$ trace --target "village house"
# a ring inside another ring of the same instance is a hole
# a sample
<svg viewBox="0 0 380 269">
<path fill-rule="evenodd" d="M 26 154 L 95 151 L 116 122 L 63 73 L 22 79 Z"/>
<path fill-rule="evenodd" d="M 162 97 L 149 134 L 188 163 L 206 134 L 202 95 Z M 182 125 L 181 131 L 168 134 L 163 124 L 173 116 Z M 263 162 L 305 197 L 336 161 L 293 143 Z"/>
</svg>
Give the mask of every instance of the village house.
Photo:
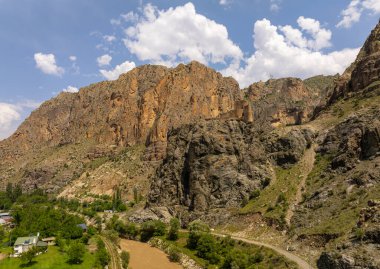
<svg viewBox="0 0 380 269">
<path fill-rule="evenodd" d="M 20 256 L 22 253 L 26 252 L 33 247 L 45 247 L 49 244 L 45 242 L 39 240 L 39 232 L 36 236 L 22 237 L 18 237 L 14 245 L 14 255 L 12 256 L 16 257 Z"/>
</svg>

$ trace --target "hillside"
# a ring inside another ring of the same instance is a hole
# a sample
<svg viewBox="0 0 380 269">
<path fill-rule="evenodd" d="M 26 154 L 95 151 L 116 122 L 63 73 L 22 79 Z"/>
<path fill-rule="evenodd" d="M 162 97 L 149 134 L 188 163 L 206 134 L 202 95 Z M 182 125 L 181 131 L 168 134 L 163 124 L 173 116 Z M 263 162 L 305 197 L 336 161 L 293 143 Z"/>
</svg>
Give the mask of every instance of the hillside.
<svg viewBox="0 0 380 269">
<path fill-rule="evenodd" d="M 266 82 L 258 82 L 241 91 L 234 78 L 226 78 L 214 70 L 196 62 L 171 68 L 150 65 L 138 67 L 111 82 L 103 82 L 83 88 L 77 93 L 64 93 L 46 102 L 33 112 L 10 138 L 0 142 L 0 181 L 3 186 L 8 182 L 20 183 L 25 190 L 40 188 L 62 197 L 85 199 L 95 194 L 112 194 L 116 187 L 122 190 L 124 200 L 132 200 L 134 189 L 138 190 L 145 199 L 124 217 L 137 222 L 158 218 L 168 221 L 174 216 L 178 217 L 184 226 L 194 220 L 201 219 L 220 231 L 248 238 L 253 238 L 295 251 L 300 256 L 313 260 L 319 269 L 338 268 L 380 268 L 380 121 L 380 22 L 368 38 L 354 63 L 340 76 L 319 76 L 303 80 L 295 78 L 272 79 Z"/>
</svg>

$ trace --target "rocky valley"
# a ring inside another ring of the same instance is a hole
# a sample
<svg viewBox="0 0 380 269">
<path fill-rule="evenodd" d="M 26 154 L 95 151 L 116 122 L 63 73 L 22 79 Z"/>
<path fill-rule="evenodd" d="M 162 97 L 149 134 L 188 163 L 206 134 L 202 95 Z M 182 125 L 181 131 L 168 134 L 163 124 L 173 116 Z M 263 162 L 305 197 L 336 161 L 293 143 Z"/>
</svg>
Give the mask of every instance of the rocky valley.
<svg viewBox="0 0 380 269">
<path fill-rule="evenodd" d="M 25 192 L 40 189 L 52 195 L 89 202 L 96 195 L 113 194 L 117 188 L 125 201 L 132 201 L 138 192 L 140 199 L 123 218 L 136 222 L 159 219 L 169 222 L 172 217 L 178 217 L 183 227 L 195 220 L 201 220 L 212 226 L 215 231 L 257 240 L 293 252 L 317 268 L 324 269 L 375 269 L 380 268 L 380 25 L 378 24 L 365 43 L 356 60 L 342 75 L 313 77 L 305 80 L 294 78 L 271 79 L 265 82 L 257 82 L 242 90 L 237 82 L 197 62 L 181 64 L 174 68 L 152 65 L 137 67 L 114 81 L 102 82 L 82 88 L 78 93 L 63 93 L 44 103 L 23 122 L 12 136 L 0 142 L 0 182 L 4 189 L 8 182 L 20 184 Z"/>
</svg>

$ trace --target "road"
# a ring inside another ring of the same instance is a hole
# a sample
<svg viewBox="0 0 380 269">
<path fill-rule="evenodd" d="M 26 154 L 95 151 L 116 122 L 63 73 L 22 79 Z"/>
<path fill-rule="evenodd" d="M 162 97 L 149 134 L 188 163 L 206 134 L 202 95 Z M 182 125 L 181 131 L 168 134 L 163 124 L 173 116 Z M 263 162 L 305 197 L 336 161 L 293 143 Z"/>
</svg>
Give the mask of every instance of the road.
<svg viewBox="0 0 380 269">
<path fill-rule="evenodd" d="M 105 246 L 107 250 L 110 255 L 111 261 L 110 259 L 109 268 L 112 269 L 122 269 L 121 263 L 120 260 L 119 255 L 115 246 L 110 240 L 103 236 L 101 238 L 105 244 Z"/>
<path fill-rule="evenodd" d="M 237 240 L 245 242 L 251 244 L 259 246 L 267 247 L 284 256 L 288 259 L 294 262 L 298 265 L 300 269 L 313 269 L 314 267 L 304 260 L 296 255 L 281 248 L 265 243 L 253 240 L 235 236 L 231 236 L 231 238 Z M 213 232 L 212 234 L 216 236 L 224 237 L 228 235 L 224 234 L 221 234 Z"/>
</svg>

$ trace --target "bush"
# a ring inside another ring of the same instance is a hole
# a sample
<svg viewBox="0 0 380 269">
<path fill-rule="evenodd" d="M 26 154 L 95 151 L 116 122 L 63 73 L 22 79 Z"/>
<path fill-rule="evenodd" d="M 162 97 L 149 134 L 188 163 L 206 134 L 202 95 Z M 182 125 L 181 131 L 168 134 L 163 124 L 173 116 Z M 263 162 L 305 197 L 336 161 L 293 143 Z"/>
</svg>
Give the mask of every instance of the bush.
<svg viewBox="0 0 380 269">
<path fill-rule="evenodd" d="M 85 252 L 85 246 L 81 243 L 74 241 L 69 245 L 69 247 L 67 251 L 68 258 L 68 262 L 72 264 L 77 264 L 82 263 Z"/>
<path fill-rule="evenodd" d="M 248 255 L 242 251 L 234 249 L 228 254 L 221 268 L 224 269 L 244 268 L 247 268 L 249 263 L 248 260 Z"/>
<path fill-rule="evenodd" d="M 209 260 L 210 254 L 216 252 L 216 242 L 214 238 L 211 234 L 202 234 L 199 239 L 196 246 L 197 254 L 200 258 L 203 258 Z"/>
<path fill-rule="evenodd" d="M 122 251 L 121 254 L 122 265 L 124 269 L 127 269 L 129 264 L 130 256 L 130 254 L 128 252 L 124 251 Z"/>
<path fill-rule="evenodd" d="M 139 232 L 138 228 L 134 223 L 130 223 L 126 225 L 126 232 L 125 234 L 128 239 L 132 239 L 132 240 L 136 239 L 137 236 Z"/>
<path fill-rule="evenodd" d="M 169 248 L 168 253 L 169 260 L 172 262 L 180 262 L 181 258 L 181 254 L 177 249 L 173 248 Z"/>
<path fill-rule="evenodd" d="M 208 233 L 209 233 L 210 229 L 209 229 L 208 225 L 200 221 L 194 221 L 189 224 L 189 236 L 187 242 L 187 247 L 190 249 L 196 249 L 198 242 L 198 241 L 203 234 Z"/>
<path fill-rule="evenodd" d="M 36 247 L 33 247 L 31 248 L 27 251 L 22 253 L 20 257 L 20 258 L 23 262 L 27 264 L 31 264 L 33 260 L 37 254 L 38 251 Z"/>
<path fill-rule="evenodd" d="M 110 257 L 108 253 L 104 247 L 99 249 L 98 249 L 96 253 L 96 260 L 97 264 L 98 264 L 103 268 L 109 263 L 110 259 Z"/>
<path fill-rule="evenodd" d="M 250 193 L 250 197 L 248 198 L 253 199 L 258 198 L 260 195 L 260 190 L 257 189 L 255 190 Z"/>
<path fill-rule="evenodd" d="M 165 224 L 162 222 L 158 220 L 153 220 L 155 221 L 149 221 L 145 222 L 142 224 L 140 237 L 141 241 L 146 242 L 151 238 L 154 236 L 160 236 L 165 235 L 166 229 Z"/>
<path fill-rule="evenodd" d="M 178 239 L 178 232 L 180 227 L 180 223 L 178 219 L 176 218 L 172 218 L 170 222 L 170 228 L 168 234 L 167 239 L 170 240 L 174 241 Z"/>
</svg>

